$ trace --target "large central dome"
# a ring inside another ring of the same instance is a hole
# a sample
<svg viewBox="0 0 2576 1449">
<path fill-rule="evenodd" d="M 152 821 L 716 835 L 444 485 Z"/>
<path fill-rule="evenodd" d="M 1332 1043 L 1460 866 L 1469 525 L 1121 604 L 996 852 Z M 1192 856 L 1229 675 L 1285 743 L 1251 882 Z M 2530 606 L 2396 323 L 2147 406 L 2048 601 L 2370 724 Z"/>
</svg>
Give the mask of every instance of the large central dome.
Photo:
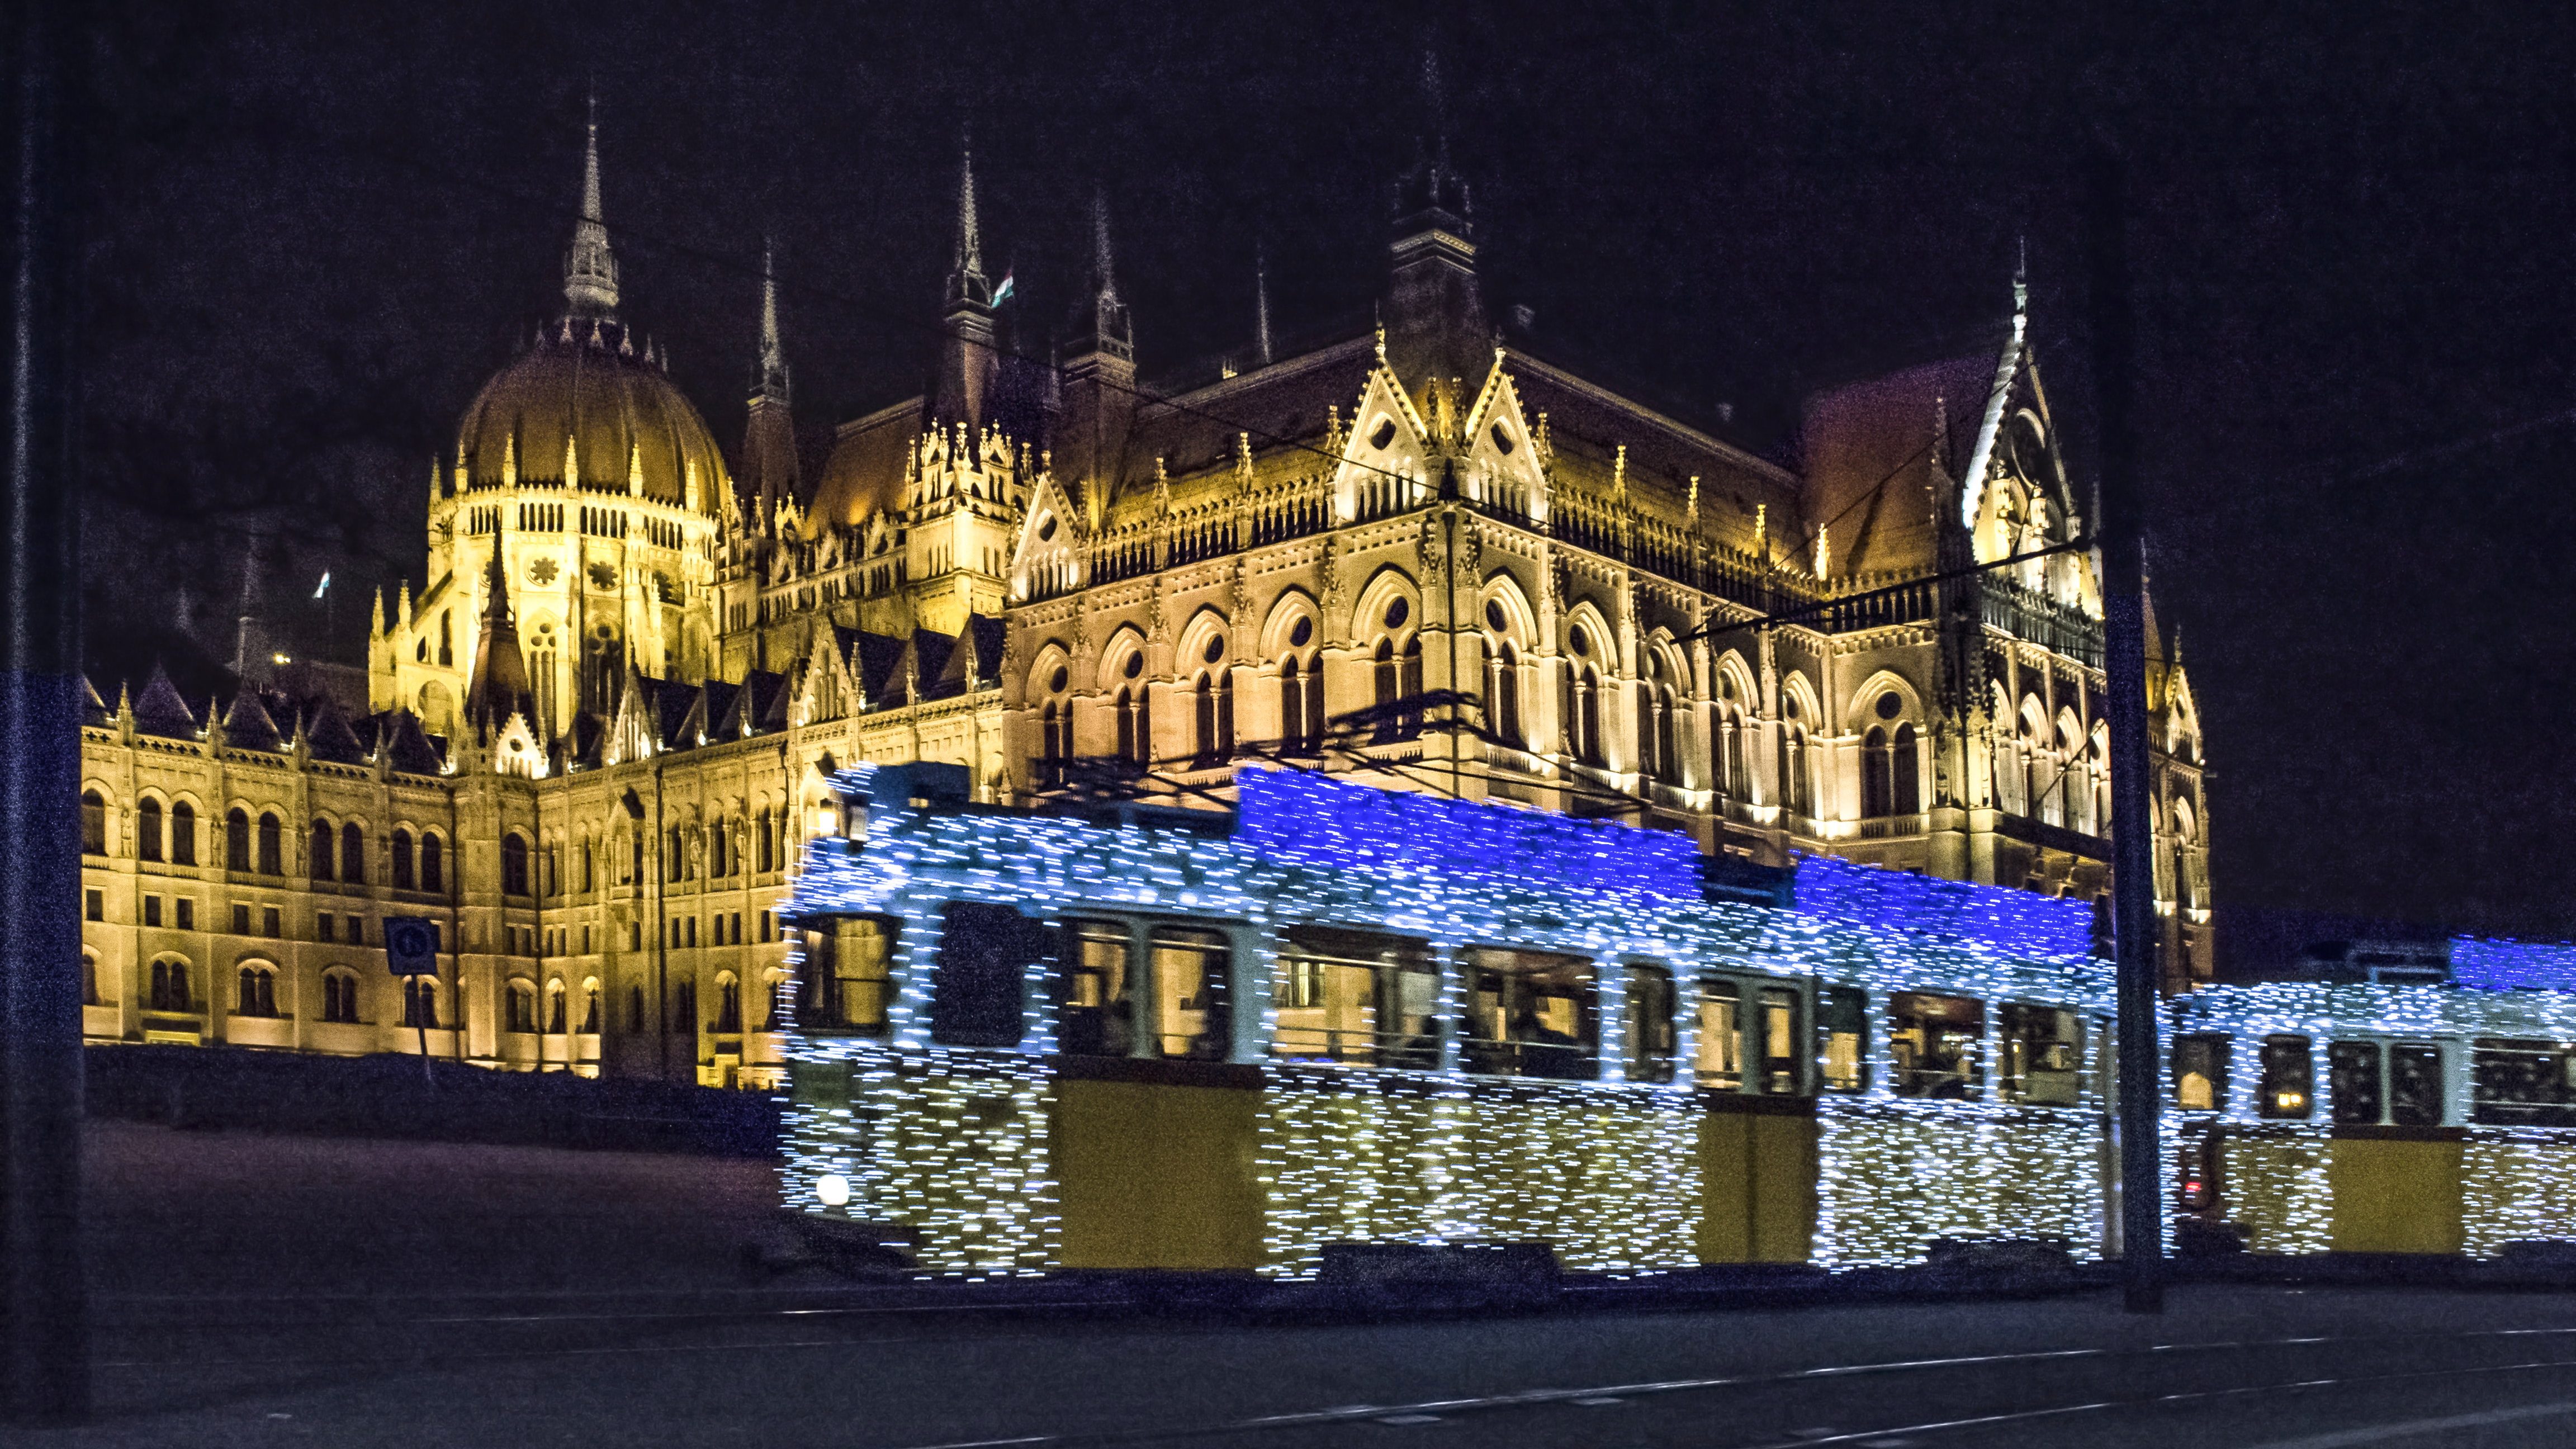
<svg viewBox="0 0 2576 1449">
<path fill-rule="evenodd" d="M 635 492 L 655 501 L 720 517 L 730 484 L 722 456 L 698 411 L 615 319 L 572 317 L 547 330 L 535 345 L 488 381 L 465 412 L 459 428 L 458 457 L 472 488 L 553 484 L 609 494 Z"/>
</svg>

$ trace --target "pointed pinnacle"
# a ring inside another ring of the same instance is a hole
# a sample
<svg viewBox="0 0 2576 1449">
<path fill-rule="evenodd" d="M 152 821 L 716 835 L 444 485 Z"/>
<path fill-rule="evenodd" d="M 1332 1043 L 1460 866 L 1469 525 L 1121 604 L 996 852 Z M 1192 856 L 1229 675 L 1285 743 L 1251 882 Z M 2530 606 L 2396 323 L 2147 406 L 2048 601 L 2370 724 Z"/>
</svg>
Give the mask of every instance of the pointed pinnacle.
<svg viewBox="0 0 2576 1449">
<path fill-rule="evenodd" d="M 1104 188 L 1096 184 L 1092 207 L 1095 255 L 1094 260 L 1095 283 L 1100 299 L 1114 302 L 1117 296 L 1115 284 L 1108 211 Z"/>
<path fill-rule="evenodd" d="M 980 232 L 972 164 L 971 127 L 961 127 L 961 159 L 958 201 L 958 229 L 955 258 L 957 270 L 963 275 L 981 275 Z"/>
</svg>

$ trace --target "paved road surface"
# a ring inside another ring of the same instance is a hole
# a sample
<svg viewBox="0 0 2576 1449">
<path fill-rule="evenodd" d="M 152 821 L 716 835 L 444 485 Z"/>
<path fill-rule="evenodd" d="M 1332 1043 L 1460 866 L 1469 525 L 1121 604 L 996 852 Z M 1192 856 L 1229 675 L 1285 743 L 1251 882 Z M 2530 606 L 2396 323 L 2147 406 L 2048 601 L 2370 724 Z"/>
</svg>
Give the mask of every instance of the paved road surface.
<svg viewBox="0 0 2576 1449">
<path fill-rule="evenodd" d="M 808 1445 L 874 1449 L 960 1444 L 1166 1444 L 1241 1449 L 1355 1445 L 1410 1449 L 2050 1446 L 2562 1446 L 2576 1443 L 2576 1301 L 2555 1295 L 2186 1288 L 2162 1319 L 2128 1318 L 2104 1294 L 2029 1301 L 1285 1326 L 1064 1311 L 1061 1305 L 942 1311 L 800 1275 L 754 1290 L 735 1279 L 736 1247 L 766 1226 L 767 1171 L 757 1165 L 616 1154 L 210 1135 L 105 1125 L 93 1136 L 101 1417 L 88 1427 L 11 1438 L 35 1445 Z"/>
</svg>

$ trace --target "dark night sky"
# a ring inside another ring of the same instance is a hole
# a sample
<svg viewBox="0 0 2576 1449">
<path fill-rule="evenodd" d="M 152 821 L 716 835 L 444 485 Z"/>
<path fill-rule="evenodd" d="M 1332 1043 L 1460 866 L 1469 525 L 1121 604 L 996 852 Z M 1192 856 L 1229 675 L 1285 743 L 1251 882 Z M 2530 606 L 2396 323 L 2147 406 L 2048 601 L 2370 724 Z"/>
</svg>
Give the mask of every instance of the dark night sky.
<svg viewBox="0 0 2576 1449">
<path fill-rule="evenodd" d="M 2567 871 L 2569 630 L 2572 422 L 2493 435 L 2568 410 L 2576 91 L 2566 13 L 2547 6 L 2216 7 L 2100 30 L 2073 8 L 1586 5 L 1384 12 L 1343 4 L 967 7 L 948 3 L 556 6 L 518 1 L 344 11 L 221 0 L 110 12 L 93 144 L 89 590 L 100 669 L 137 669 L 185 609 L 223 638 L 254 533 L 273 612 L 313 651 L 357 658 L 367 589 L 419 570 L 425 475 L 477 384 L 557 301 L 589 78 L 600 94 L 606 205 L 632 319 L 664 341 L 720 439 L 739 437 L 760 234 L 777 233 L 800 421 L 814 431 L 915 387 L 948 244 L 956 125 L 973 110 L 989 259 L 1014 264 L 1043 326 L 1078 268 L 1088 190 L 1106 185 L 1147 373 L 1245 340 L 1255 237 L 1267 240 L 1283 330 L 1367 307 L 1382 267 L 1384 183 L 1413 152 L 1419 50 L 1432 34 L 1450 73 L 1455 156 L 1474 181 L 1491 298 L 1534 308 L 1538 342 L 1682 414 L 1776 450 L 1807 390 L 1948 351 L 1987 347 L 2005 311 L 2015 234 L 2029 235 L 2039 361 L 2080 450 L 2089 376 L 2071 161 L 2094 126 L 2136 156 L 2143 453 L 2158 607 L 2180 630 L 2208 728 L 2215 890 L 2224 903 L 2343 910 L 2534 934 L 2576 935 Z M 332 568 L 336 614 L 298 601 Z"/>
</svg>

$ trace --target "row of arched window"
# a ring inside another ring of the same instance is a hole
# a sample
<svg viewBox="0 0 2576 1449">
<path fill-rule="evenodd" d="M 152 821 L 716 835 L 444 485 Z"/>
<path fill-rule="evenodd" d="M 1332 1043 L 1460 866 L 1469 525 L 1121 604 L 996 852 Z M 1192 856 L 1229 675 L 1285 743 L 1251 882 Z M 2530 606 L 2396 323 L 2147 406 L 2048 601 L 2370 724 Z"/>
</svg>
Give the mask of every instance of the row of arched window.
<svg viewBox="0 0 2576 1449">
<path fill-rule="evenodd" d="M 285 873 L 283 821 L 275 811 L 262 811 L 255 820 L 245 808 L 234 807 L 225 814 L 223 828 L 223 865 L 230 872 L 281 876 Z M 165 808 L 157 798 L 145 797 L 136 806 L 136 854 L 140 860 L 192 866 L 198 864 L 195 808 L 183 800 Z M 365 831 L 356 821 L 335 826 L 319 817 L 311 823 L 307 864 L 311 880 L 364 884 L 367 879 Z M 437 833 L 398 828 L 391 837 L 392 883 L 396 889 L 445 892 L 445 845 Z M 87 854 L 108 854 L 107 806 L 101 793 L 92 788 L 82 795 L 83 851 Z"/>
</svg>

